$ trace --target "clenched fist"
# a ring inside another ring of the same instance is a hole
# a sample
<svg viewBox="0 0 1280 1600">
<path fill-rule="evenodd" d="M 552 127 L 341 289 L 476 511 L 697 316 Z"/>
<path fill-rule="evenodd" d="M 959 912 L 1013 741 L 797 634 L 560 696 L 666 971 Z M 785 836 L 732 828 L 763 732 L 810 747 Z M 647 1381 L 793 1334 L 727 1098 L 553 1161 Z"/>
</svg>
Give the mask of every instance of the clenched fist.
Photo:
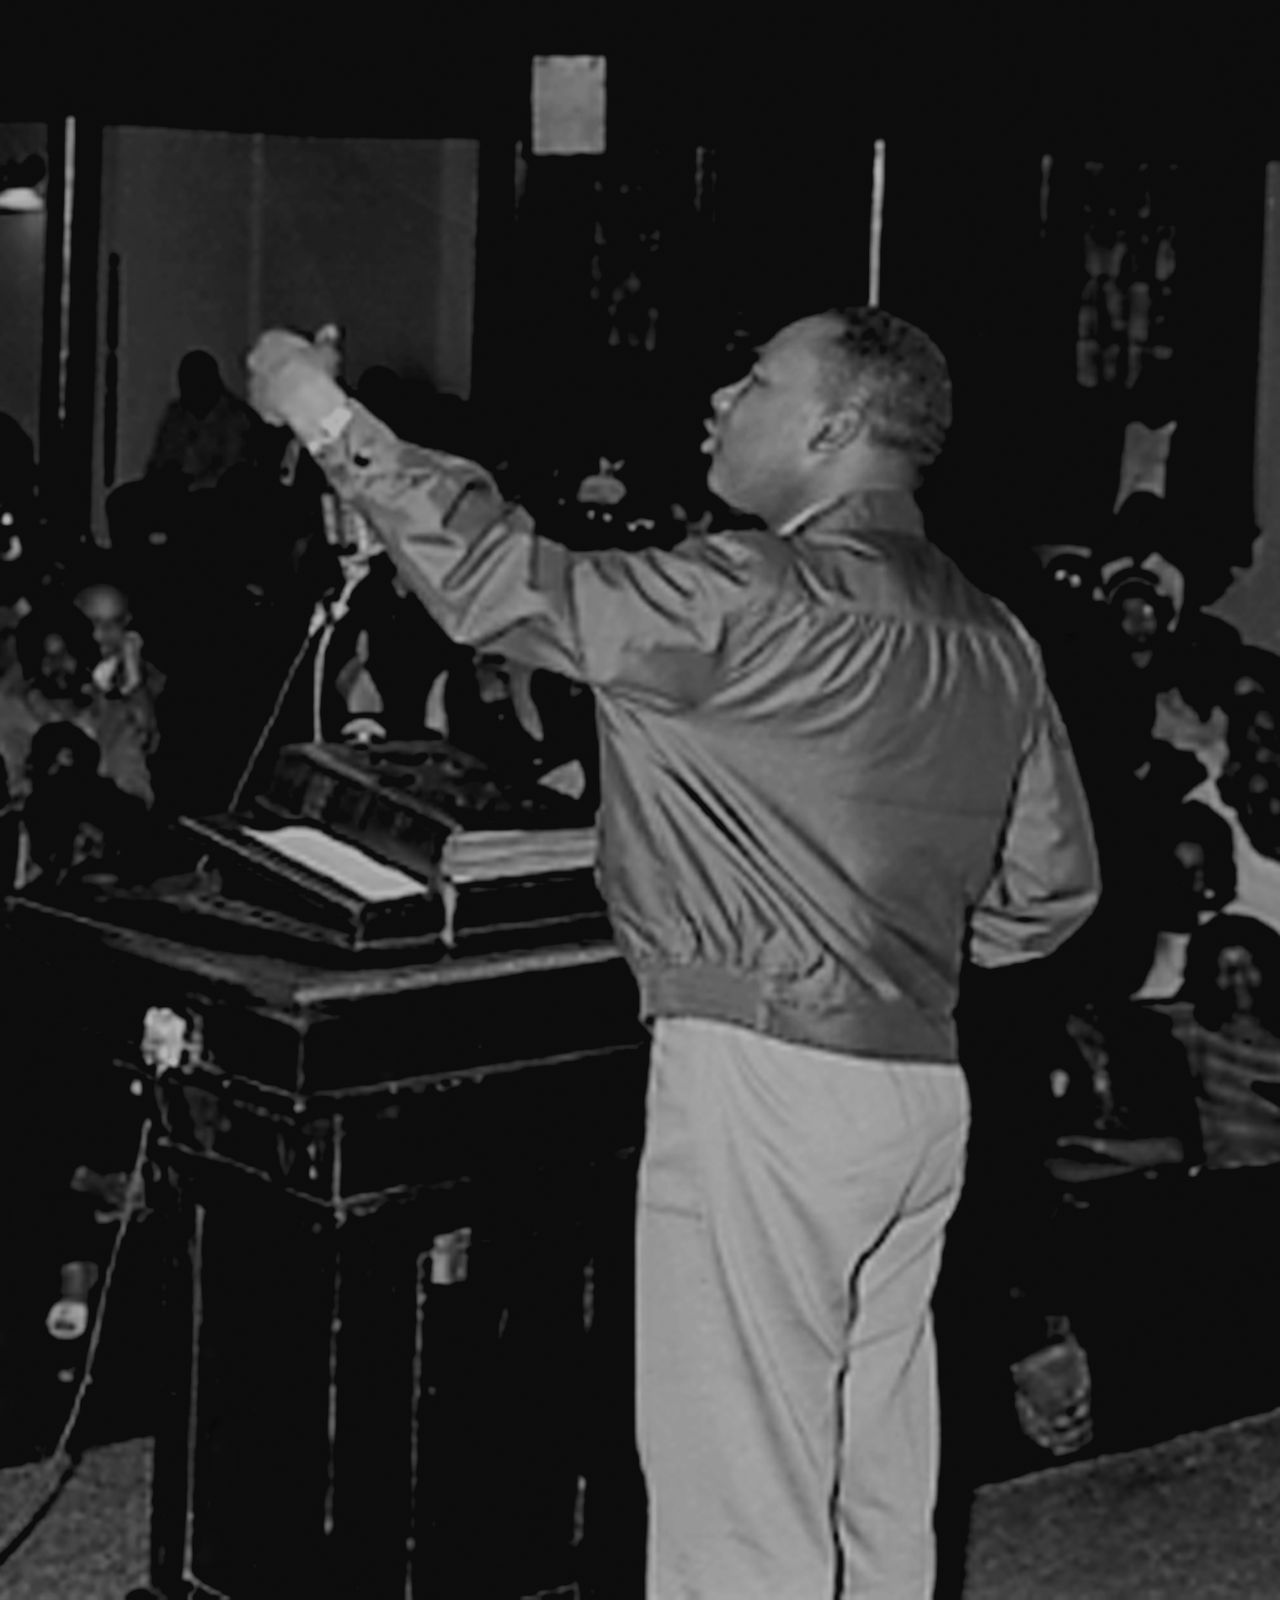
<svg viewBox="0 0 1280 1600">
<path fill-rule="evenodd" d="M 309 448 L 335 439 L 351 415 L 348 397 L 336 381 L 339 359 L 336 328 L 327 325 L 313 342 L 286 330 L 271 330 L 261 335 L 248 357 L 248 389 L 250 405 L 271 425 L 287 424 Z"/>
</svg>

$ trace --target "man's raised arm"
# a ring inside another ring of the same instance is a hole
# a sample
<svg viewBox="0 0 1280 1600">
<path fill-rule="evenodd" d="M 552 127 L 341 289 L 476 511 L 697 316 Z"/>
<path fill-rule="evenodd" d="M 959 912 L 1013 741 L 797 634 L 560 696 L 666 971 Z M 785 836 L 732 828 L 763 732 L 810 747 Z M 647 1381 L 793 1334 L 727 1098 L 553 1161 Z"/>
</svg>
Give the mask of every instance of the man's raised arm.
<svg viewBox="0 0 1280 1600">
<path fill-rule="evenodd" d="M 291 333 L 272 332 L 261 338 L 249 359 L 251 401 L 268 422 L 286 422 L 312 452 L 338 495 L 368 523 L 400 573 L 444 630 L 456 641 L 598 685 L 664 692 L 676 663 L 716 653 L 727 617 L 747 597 L 753 566 L 736 548 L 707 541 L 675 551 L 576 553 L 538 535 L 527 511 L 504 501 L 492 476 L 473 462 L 407 444 L 338 386 L 331 352 Z"/>
</svg>

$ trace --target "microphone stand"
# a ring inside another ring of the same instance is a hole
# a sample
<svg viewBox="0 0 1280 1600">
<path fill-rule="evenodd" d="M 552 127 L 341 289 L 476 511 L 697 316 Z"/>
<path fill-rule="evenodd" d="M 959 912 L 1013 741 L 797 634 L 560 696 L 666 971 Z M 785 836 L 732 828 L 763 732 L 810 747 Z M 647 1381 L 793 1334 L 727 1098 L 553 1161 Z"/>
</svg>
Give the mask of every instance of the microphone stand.
<svg viewBox="0 0 1280 1600">
<path fill-rule="evenodd" d="M 332 638 L 339 624 L 348 616 L 355 591 L 368 575 L 372 558 L 378 547 L 362 518 L 351 512 L 355 538 L 349 542 L 339 542 L 339 517 L 335 512 L 332 496 L 324 495 L 327 542 L 339 548 L 343 579 L 341 589 L 317 601 L 301 644 L 290 664 L 265 722 L 237 782 L 227 809 L 234 813 L 255 770 L 264 748 L 281 715 L 286 698 L 313 644 L 317 640 L 312 707 L 312 731 L 315 742 L 321 742 L 322 731 L 320 713 L 324 661 Z"/>
</svg>

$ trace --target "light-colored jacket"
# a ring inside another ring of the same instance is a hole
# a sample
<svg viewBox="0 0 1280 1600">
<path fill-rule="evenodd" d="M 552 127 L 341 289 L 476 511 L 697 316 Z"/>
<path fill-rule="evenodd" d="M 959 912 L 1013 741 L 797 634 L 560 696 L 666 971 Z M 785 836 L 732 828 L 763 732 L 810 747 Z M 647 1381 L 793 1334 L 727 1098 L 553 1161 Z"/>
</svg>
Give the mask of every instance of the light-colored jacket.
<svg viewBox="0 0 1280 1600">
<path fill-rule="evenodd" d="M 832 1051 L 926 1061 L 955 1060 L 954 1008 L 963 958 L 995 966 L 1048 954 L 1087 918 L 1100 892 L 1092 829 L 1073 758 L 1034 643 L 1006 608 L 971 585 L 927 539 L 913 498 L 885 491 L 849 497 L 785 538 L 758 530 L 695 537 L 670 550 L 572 552 L 537 534 L 526 511 L 503 502 L 491 477 L 470 463 L 403 444 L 358 406 L 345 434 L 318 456 L 337 492 L 360 510 L 386 544 L 403 578 L 454 640 L 585 681 L 596 690 L 601 753 L 600 878 L 616 937 L 639 982 L 644 1014 L 710 1017 Z"/>
</svg>

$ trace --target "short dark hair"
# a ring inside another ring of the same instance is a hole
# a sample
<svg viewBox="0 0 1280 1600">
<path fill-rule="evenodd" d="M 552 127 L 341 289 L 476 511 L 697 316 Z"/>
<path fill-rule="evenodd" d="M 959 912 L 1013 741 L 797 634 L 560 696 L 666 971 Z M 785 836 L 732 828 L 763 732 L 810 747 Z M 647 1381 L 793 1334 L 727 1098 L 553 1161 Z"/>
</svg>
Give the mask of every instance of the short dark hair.
<svg viewBox="0 0 1280 1600">
<path fill-rule="evenodd" d="M 878 307 L 835 308 L 824 315 L 839 325 L 822 351 L 821 393 L 829 409 L 835 410 L 856 394 L 868 404 L 870 441 L 876 446 L 901 453 L 922 469 L 934 461 L 941 451 L 952 420 L 952 386 L 945 358 L 937 346 L 920 329 Z"/>
</svg>

